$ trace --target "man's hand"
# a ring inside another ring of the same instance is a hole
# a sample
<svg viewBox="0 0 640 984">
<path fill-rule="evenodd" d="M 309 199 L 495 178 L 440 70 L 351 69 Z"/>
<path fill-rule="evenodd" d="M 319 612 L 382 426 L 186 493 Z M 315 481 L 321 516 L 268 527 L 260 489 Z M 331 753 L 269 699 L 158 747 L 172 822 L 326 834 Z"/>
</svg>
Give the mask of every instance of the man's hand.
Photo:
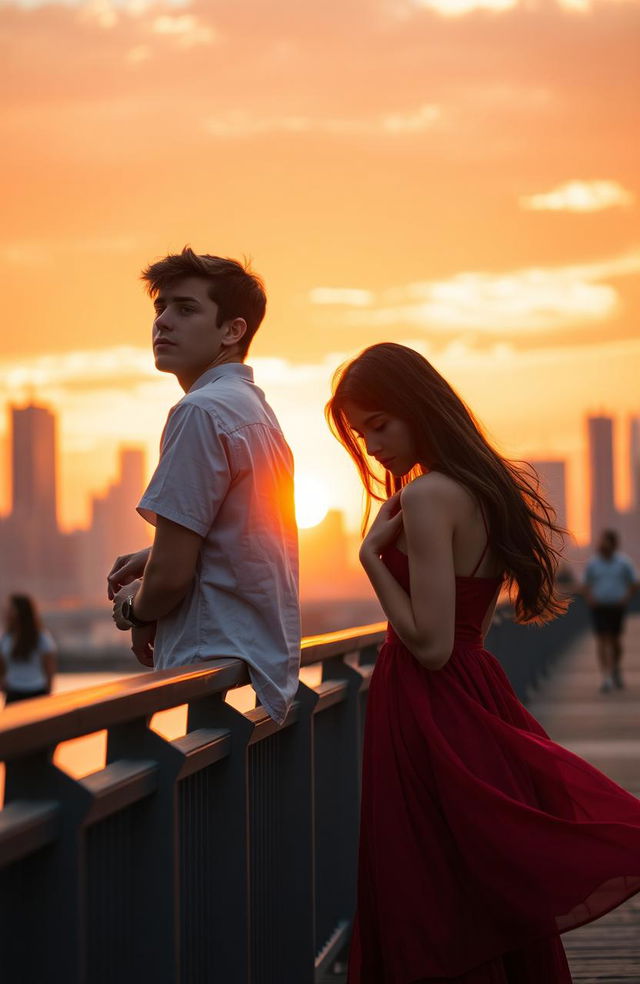
<svg viewBox="0 0 640 984">
<path fill-rule="evenodd" d="M 108 585 L 108 599 L 113 600 L 121 588 L 142 577 L 151 551 L 150 547 L 135 552 L 117 557 L 107 577 Z"/>
<path fill-rule="evenodd" d="M 156 631 L 156 623 L 154 622 L 142 627 L 134 627 L 131 629 L 132 635 L 132 650 L 139 662 L 143 665 L 149 667 L 153 667 L 154 663 L 154 643 Z"/>
<path fill-rule="evenodd" d="M 132 628 L 131 623 L 122 616 L 122 605 L 125 599 L 132 598 L 137 594 L 142 584 L 142 580 L 137 580 L 132 582 L 121 588 L 115 596 L 113 608 L 113 619 L 117 628 L 123 631 L 126 631 Z"/>
</svg>

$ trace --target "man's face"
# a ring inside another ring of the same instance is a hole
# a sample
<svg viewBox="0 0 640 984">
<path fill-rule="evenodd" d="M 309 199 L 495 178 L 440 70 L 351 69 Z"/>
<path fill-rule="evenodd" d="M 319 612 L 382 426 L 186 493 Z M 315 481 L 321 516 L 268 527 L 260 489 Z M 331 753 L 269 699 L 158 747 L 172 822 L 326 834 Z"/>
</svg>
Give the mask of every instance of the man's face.
<svg viewBox="0 0 640 984">
<path fill-rule="evenodd" d="M 615 544 L 613 540 L 609 537 L 607 535 L 603 535 L 600 540 L 599 547 L 599 551 L 603 556 L 607 557 L 611 557 L 615 551 Z"/>
<path fill-rule="evenodd" d="M 224 326 L 217 328 L 218 305 L 208 297 L 208 281 L 196 277 L 190 277 L 175 282 L 170 287 L 162 288 L 154 301 L 156 314 L 153 324 L 152 338 L 156 369 L 175 374 L 184 389 L 188 389 L 203 372 L 217 361 L 223 349 Z"/>
</svg>

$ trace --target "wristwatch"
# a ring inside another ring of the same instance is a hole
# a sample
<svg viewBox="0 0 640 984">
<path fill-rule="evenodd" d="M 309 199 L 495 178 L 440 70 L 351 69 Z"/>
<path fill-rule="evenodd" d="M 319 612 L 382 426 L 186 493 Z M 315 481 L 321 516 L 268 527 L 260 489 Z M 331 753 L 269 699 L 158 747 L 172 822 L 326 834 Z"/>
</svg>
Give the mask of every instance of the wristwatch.
<svg viewBox="0 0 640 984">
<path fill-rule="evenodd" d="M 133 596 L 128 596 L 122 603 L 121 611 L 122 617 L 134 627 L 143 627 L 151 624 L 151 620 L 145 621 L 136 617 L 133 607 Z"/>
</svg>

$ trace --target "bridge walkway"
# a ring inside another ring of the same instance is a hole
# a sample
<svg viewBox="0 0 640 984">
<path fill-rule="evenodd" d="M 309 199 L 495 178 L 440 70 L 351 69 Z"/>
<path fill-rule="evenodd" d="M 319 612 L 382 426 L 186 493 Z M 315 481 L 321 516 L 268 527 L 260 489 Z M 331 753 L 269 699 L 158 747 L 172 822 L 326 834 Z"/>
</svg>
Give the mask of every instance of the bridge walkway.
<svg viewBox="0 0 640 984">
<path fill-rule="evenodd" d="M 635 614 L 628 619 L 624 642 L 623 671 L 626 683 L 625 690 L 599 694 L 600 675 L 597 666 L 595 641 L 591 635 L 578 640 L 545 681 L 529 705 L 532 712 L 553 738 L 591 763 L 635 795 L 640 795 L 640 616 Z M 565 935 L 563 939 L 575 984 L 640 984 L 640 895 L 635 897 L 600 920 Z"/>
</svg>

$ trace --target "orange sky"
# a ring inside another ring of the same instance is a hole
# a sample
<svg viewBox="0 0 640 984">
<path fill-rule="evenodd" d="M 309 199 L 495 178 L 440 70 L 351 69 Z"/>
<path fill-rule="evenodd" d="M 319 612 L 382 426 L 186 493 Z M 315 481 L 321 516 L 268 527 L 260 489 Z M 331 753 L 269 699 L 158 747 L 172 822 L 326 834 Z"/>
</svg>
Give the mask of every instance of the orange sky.
<svg viewBox="0 0 640 984">
<path fill-rule="evenodd" d="M 291 1 L 230 0 L 208 3 L 95 0 L 45 4 L 3 0 L 0 10 L 3 223 L 0 238 L 4 314 L 0 358 L 1 401 L 33 395 L 59 409 L 62 451 L 61 516 L 67 526 L 85 519 L 87 491 L 101 489 L 113 474 L 117 442 L 144 443 L 152 460 L 167 407 L 181 395 L 172 379 L 158 378 L 147 350 L 151 308 L 136 278 L 141 265 L 188 242 L 198 250 L 251 258 L 269 286 L 269 312 L 253 347 L 256 373 L 281 417 L 303 472 L 327 476 L 334 505 L 345 507 L 353 526 L 360 501 L 348 464 L 325 431 L 321 411 L 334 367 L 365 344 L 388 338 L 417 346 L 449 377 L 508 455 L 569 458 L 573 526 L 585 534 L 583 417 L 586 412 L 638 413 L 640 270 L 638 123 L 640 2 L 633 0 L 520 3 L 505 0 L 343 0 L 314 5 Z"/>
</svg>

